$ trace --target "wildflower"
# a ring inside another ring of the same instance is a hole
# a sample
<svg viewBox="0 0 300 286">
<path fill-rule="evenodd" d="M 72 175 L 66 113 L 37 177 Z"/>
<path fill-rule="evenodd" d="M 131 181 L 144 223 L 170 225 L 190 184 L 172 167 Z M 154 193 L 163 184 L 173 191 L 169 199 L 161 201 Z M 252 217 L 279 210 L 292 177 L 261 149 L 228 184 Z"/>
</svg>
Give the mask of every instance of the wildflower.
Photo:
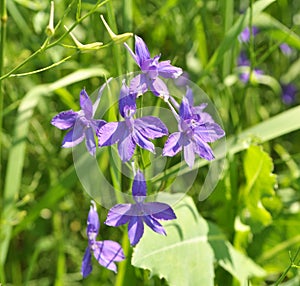
<svg viewBox="0 0 300 286">
<path fill-rule="evenodd" d="M 291 84 L 281 84 L 282 92 L 282 100 L 285 104 L 289 105 L 294 103 L 296 100 L 297 89 L 295 85 Z"/>
<path fill-rule="evenodd" d="M 183 149 L 184 153 L 184 159 L 190 168 L 193 166 L 196 154 L 205 159 L 210 160 L 214 159 L 214 155 L 212 149 L 206 142 L 213 142 L 225 135 L 225 133 L 219 125 L 215 123 L 211 116 L 207 113 L 203 112 L 206 106 L 205 104 L 193 107 L 192 92 L 188 87 L 186 96 L 182 100 L 179 110 L 179 119 L 178 126 L 179 132 L 175 132 L 171 134 L 165 144 L 163 151 L 163 156 L 173 156 Z"/>
<path fill-rule="evenodd" d="M 82 267 L 81 272 L 84 278 L 89 275 L 92 270 L 91 258 L 93 254 L 99 264 L 108 269 L 113 271 L 117 274 L 117 268 L 115 262 L 123 261 L 125 257 L 122 249 L 120 245 L 116 242 L 108 240 L 101 241 L 97 241 L 96 238 L 99 232 L 100 224 L 95 202 L 91 201 L 92 205 L 90 206 L 90 210 L 88 216 L 87 223 L 87 227 L 88 247 L 86 248 L 84 256 L 82 262 Z"/>
<path fill-rule="evenodd" d="M 130 242 L 132 246 L 136 245 L 140 240 L 143 235 L 144 231 L 144 223 L 150 227 L 153 231 L 163 235 L 167 235 L 162 225 L 157 220 L 172 220 L 176 218 L 176 216 L 172 209 L 168 204 L 157 202 L 144 202 L 146 198 L 146 190 L 147 192 L 146 184 L 143 173 L 137 170 L 132 187 L 132 194 L 136 204 L 119 204 L 115 206 L 110 209 L 105 223 L 110 226 L 119 226 L 128 223 L 128 234 Z"/>
<path fill-rule="evenodd" d="M 288 44 L 284 43 L 283 43 L 279 46 L 281 51 L 285 56 L 290 56 L 292 54 L 292 50 L 290 46 Z"/>
<path fill-rule="evenodd" d="M 246 27 L 240 34 L 238 38 L 240 42 L 247 43 L 245 42 L 249 42 L 250 38 L 250 28 L 248 27 Z M 252 35 L 255 36 L 259 33 L 259 29 L 255 26 L 252 26 Z"/>
<path fill-rule="evenodd" d="M 98 143 L 100 147 L 107 146 L 118 143 L 118 150 L 120 158 L 124 162 L 128 161 L 133 156 L 136 145 L 137 145 L 154 153 L 155 149 L 153 143 L 148 139 L 153 139 L 161 137 L 168 134 L 167 128 L 160 119 L 152 116 L 147 116 L 136 119 L 133 118 L 136 112 L 136 101 L 135 103 L 136 96 L 130 92 L 124 81 L 120 93 L 119 108 L 120 114 L 126 120 L 119 122 L 110 122 L 104 125 L 97 131 Z"/>
<path fill-rule="evenodd" d="M 84 89 L 80 92 L 80 104 L 81 110 L 77 112 L 70 110 L 61 112 L 57 115 L 51 120 L 51 124 L 58 128 L 62 130 L 71 129 L 65 136 L 62 143 L 62 147 L 67 148 L 73 147 L 77 145 L 82 142 L 85 137 L 86 146 L 89 153 L 93 156 L 95 156 L 96 150 L 96 145 L 94 136 L 94 132 L 107 122 L 103 120 L 92 119 L 97 108 L 98 102 L 93 105 L 88 95 Z M 105 86 L 104 84 L 100 90 L 100 94 Z"/>
<path fill-rule="evenodd" d="M 126 43 L 124 44 L 137 64 L 141 68 L 142 73 L 132 79 L 130 86 L 130 93 L 137 91 L 138 95 L 144 94 L 148 90 L 152 91 L 156 96 L 160 96 L 166 99 L 168 98 L 169 94 L 168 90 L 165 84 L 159 77 L 160 76 L 164 78 L 178 78 L 182 73 L 182 69 L 171 65 L 169 61 L 165 61 L 159 62 L 160 56 L 161 55 L 157 55 L 152 58 L 151 59 L 149 51 L 143 40 L 139 37 L 135 35 L 135 54 Z"/>
</svg>

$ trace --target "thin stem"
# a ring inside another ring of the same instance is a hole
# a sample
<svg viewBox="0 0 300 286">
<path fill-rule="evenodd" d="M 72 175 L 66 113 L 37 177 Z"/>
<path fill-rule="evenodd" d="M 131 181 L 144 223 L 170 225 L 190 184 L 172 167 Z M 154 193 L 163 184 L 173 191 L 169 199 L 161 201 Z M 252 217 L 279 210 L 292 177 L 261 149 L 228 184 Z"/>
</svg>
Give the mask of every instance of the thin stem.
<svg viewBox="0 0 300 286">
<path fill-rule="evenodd" d="M 61 41 L 79 24 L 85 19 L 95 12 L 97 9 L 106 3 L 110 1 L 111 0 L 106 0 L 102 2 L 95 5 L 93 9 L 92 9 L 86 14 L 75 22 L 74 23 L 68 30 L 68 31 L 64 32 L 58 39 L 51 43 L 49 43 L 51 37 L 48 37 L 41 46 L 40 48 L 18 65 L 10 71 L 0 77 L 0 82 L 4 79 L 9 77 L 33 58 L 37 56 L 38 54 L 47 50 L 55 46 Z M 55 28 L 55 32 L 56 31 L 61 22 L 59 22 Z"/>
<path fill-rule="evenodd" d="M 6 33 L 7 19 L 7 15 L 6 0 L 1 0 L 0 3 L 1 22 L 0 49 L 0 76 L 2 75 L 4 66 L 4 52 L 6 40 Z M 3 86 L 1 80 L 0 82 L 0 133 L 2 132 L 3 118 L 3 105 L 4 99 Z M 3 190 L 3 186 L 1 185 L 3 181 L 2 178 L 2 166 L 3 166 L 1 162 L 2 158 L 2 143 L 0 138 L 0 189 Z M 1 195 L 0 198 L 0 205 L 2 204 L 1 199 Z M 0 277 L 0 282 L 1 280 L 1 275 Z"/>
</svg>

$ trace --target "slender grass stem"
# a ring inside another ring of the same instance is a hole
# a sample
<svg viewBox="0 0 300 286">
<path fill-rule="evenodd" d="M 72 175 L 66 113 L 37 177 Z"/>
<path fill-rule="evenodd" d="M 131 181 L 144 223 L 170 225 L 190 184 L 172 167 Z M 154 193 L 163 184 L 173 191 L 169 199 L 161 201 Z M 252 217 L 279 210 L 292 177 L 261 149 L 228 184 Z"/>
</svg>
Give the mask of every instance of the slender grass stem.
<svg viewBox="0 0 300 286">
<path fill-rule="evenodd" d="M 1 0 L 0 3 L 1 26 L 0 43 L 0 76 L 2 75 L 4 67 L 4 58 L 5 52 L 4 54 L 6 39 L 7 17 L 7 13 L 6 0 Z M 3 84 L 1 80 L 0 83 L 0 134 L 2 133 L 3 117 L 4 97 Z M 0 189 L 3 190 L 2 169 L 3 168 L 2 161 L 2 143 L 0 138 Z M 0 263 L 0 281 L 4 283 L 5 283 L 5 275 L 4 264 Z M 0 204 L 2 210 L 2 205 L 2 191 L 0 194 Z M 2 211 L 0 214 L 0 223 L 2 220 Z"/>
<path fill-rule="evenodd" d="M 6 0 L 1 0 L 0 4 L 1 22 L 0 49 L 0 77 L 3 73 L 4 65 L 4 54 L 6 39 L 7 16 L 6 5 Z M 0 82 L 0 133 L 2 132 L 3 118 L 3 108 L 4 96 L 3 85 L 1 81 Z M 3 182 L 2 177 L 2 166 L 1 162 L 2 158 L 2 143 L 0 138 L 0 187 L 1 191 L 3 189 L 2 182 Z M 0 205 L 1 203 L 1 196 L 0 198 Z"/>
<path fill-rule="evenodd" d="M 95 5 L 93 9 L 90 10 L 90 11 L 80 18 L 66 31 L 56 40 L 51 43 L 50 42 L 51 37 L 48 37 L 41 46 L 41 47 L 32 54 L 22 62 L 19 64 L 14 68 L 7 73 L 3 75 L 2 74 L 0 78 L 0 82 L 4 79 L 9 77 L 13 74 L 23 66 L 39 54 L 55 46 L 65 38 L 73 29 L 85 19 L 97 11 L 97 9 L 105 4 L 111 0 L 106 0 L 102 2 Z M 55 28 L 55 32 L 56 31 L 61 22 L 59 22 Z"/>
</svg>

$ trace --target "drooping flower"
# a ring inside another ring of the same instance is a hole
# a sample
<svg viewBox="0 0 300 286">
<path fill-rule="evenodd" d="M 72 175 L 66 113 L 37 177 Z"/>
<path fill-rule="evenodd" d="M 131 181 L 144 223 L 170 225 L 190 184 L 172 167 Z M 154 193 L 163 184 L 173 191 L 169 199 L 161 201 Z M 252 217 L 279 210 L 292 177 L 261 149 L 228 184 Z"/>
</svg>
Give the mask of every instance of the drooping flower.
<svg viewBox="0 0 300 286">
<path fill-rule="evenodd" d="M 82 261 L 82 265 L 81 272 L 84 278 L 90 274 L 92 270 L 92 253 L 99 264 L 108 269 L 113 271 L 117 274 L 117 267 L 115 263 L 124 260 L 125 257 L 122 249 L 119 243 L 110 240 L 98 241 L 97 242 L 96 238 L 99 232 L 100 224 L 95 202 L 91 201 L 92 205 L 90 206 L 90 210 L 88 216 L 87 223 L 87 227 L 88 247 L 86 248 L 84 256 Z"/>
<path fill-rule="evenodd" d="M 294 103 L 296 100 L 297 89 L 295 85 L 291 84 L 281 84 L 282 92 L 282 100 L 286 105 L 290 105 Z"/>
<path fill-rule="evenodd" d="M 186 95 L 182 100 L 179 110 L 179 118 L 178 127 L 179 131 L 171 134 L 165 144 L 163 151 L 163 156 L 173 156 L 183 149 L 184 154 L 184 158 L 190 169 L 194 164 L 195 154 L 207 160 L 211 160 L 215 158 L 212 149 L 207 143 L 209 142 L 213 142 L 225 135 L 224 130 L 219 125 L 215 123 L 212 117 L 207 113 L 202 111 L 208 105 L 204 104 L 197 106 L 193 106 L 192 91 L 188 87 Z"/>
<path fill-rule="evenodd" d="M 88 95 L 84 88 L 80 93 L 80 104 L 81 110 L 76 112 L 72 110 L 65 111 L 61 112 L 55 116 L 51 119 L 51 124 L 58 128 L 62 130 L 70 129 L 64 138 L 62 143 L 62 147 L 67 148 L 73 147 L 77 145 L 82 142 L 85 137 L 86 146 L 89 153 L 93 156 L 95 156 L 96 150 L 96 145 L 94 135 L 99 128 L 106 123 L 104 120 L 93 119 L 93 117 L 97 108 L 98 102 L 93 105 Z M 100 90 L 100 94 L 105 86 L 104 84 Z"/>
<path fill-rule="evenodd" d="M 240 34 L 238 38 L 240 42 L 245 42 L 243 43 L 249 42 L 250 38 L 250 28 L 248 27 L 246 27 Z M 255 26 L 252 26 L 252 35 L 255 36 L 259 33 L 259 29 Z"/>
<path fill-rule="evenodd" d="M 110 209 L 105 223 L 110 226 L 119 226 L 128 223 L 128 234 L 130 242 L 132 246 L 136 245 L 140 240 L 143 235 L 144 231 L 144 223 L 153 230 L 153 231 L 163 235 L 167 235 L 162 225 L 157 220 L 171 220 L 176 219 L 176 215 L 172 209 L 168 204 L 157 202 L 144 202 L 146 198 L 146 193 L 147 189 L 145 179 L 143 173 L 137 170 L 132 187 L 132 193 L 135 204 L 120 204 L 116 205 Z"/>
<path fill-rule="evenodd" d="M 119 105 L 119 109 L 121 116 L 126 120 L 119 122 L 110 122 L 104 125 L 97 131 L 98 143 L 100 147 L 112 145 L 118 142 L 118 152 L 120 157 L 123 162 L 130 160 L 134 153 L 136 146 L 137 145 L 154 153 L 155 149 L 154 144 L 148 139 L 153 139 L 161 137 L 168 134 L 167 128 L 161 120 L 153 116 L 147 116 L 135 119 L 133 117 L 136 112 L 136 101 L 135 103 L 136 96 L 130 93 L 129 89 L 123 81 L 123 83 L 120 94 Z"/>
<path fill-rule="evenodd" d="M 160 56 L 161 55 L 157 55 L 151 58 L 148 48 L 143 40 L 139 37 L 135 35 L 135 54 L 125 42 L 125 46 L 128 50 L 135 61 L 140 68 L 142 73 L 137 76 L 133 78 L 130 84 L 130 92 L 132 93 L 137 92 L 138 95 L 144 94 L 146 91 L 150 90 L 154 95 L 162 97 L 168 99 L 169 93 L 167 87 L 163 81 L 158 77 L 160 76 L 164 78 L 178 78 L 182 73 L 182 69 L 171 65 L 169 60 L 159 62 Z"/>
</svg>

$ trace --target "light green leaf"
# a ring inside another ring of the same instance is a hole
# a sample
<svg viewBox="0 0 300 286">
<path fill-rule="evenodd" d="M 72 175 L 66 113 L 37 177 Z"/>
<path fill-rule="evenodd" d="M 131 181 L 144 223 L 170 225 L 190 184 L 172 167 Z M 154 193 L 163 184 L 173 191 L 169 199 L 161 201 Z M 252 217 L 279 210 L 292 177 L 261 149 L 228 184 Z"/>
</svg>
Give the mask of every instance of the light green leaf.
<svg viewBox="0 0 300 286">
<path fill-rule="evenodd" d="M 177 218 L 175 221 L 164 222 L 164 226 L 167 233 L 167 237 L 162 236 L 155 233 L 148 228 L 145 229 L 145 233 L 139 244 L 134 249 L 132 260 L 132 264 L 137 267 L 150 270 L 152 275 L 157 275 L 161 278 L 164 277 L 171 286 L 175 286 L 214 285 L 214 262 L 217 261 L 221 267 L 222 267 L 238 279 L 243 285 L 247 283 L 248 278 L 252 276 L 261 276 L 265 274 L 261 268 L 248 258 L 234 249 L 221 232 L 215 225 L 207 221 L 200 216 L 193 201 L 190 197 L 186 196 L 183 200 L 179 201 L 174 208 Z M 177 195 L 163 194 L 159 196 L 158 201 L 171 202 L 181 197 Z"/>
<path fill-rule="evenodd" d="M 264 152 L 261 146 L 250 146 L 247 150 L 244 160 L 244 171 L 246 180 L 246 184 L 242 191 L 241 201 L 245 203 L 245 206 L 242 211 L 242 221 L 250 226 L 253 233 L 259 232 L 261 230 L 272 222 L 272 217 L 270 212 L 266 208 L 271 201 L 275 196 L 274 187 L 276 183 L 276 176 L 272 174 L 273 166 L 272 160 L 268 153 Z"/>
</svg>

